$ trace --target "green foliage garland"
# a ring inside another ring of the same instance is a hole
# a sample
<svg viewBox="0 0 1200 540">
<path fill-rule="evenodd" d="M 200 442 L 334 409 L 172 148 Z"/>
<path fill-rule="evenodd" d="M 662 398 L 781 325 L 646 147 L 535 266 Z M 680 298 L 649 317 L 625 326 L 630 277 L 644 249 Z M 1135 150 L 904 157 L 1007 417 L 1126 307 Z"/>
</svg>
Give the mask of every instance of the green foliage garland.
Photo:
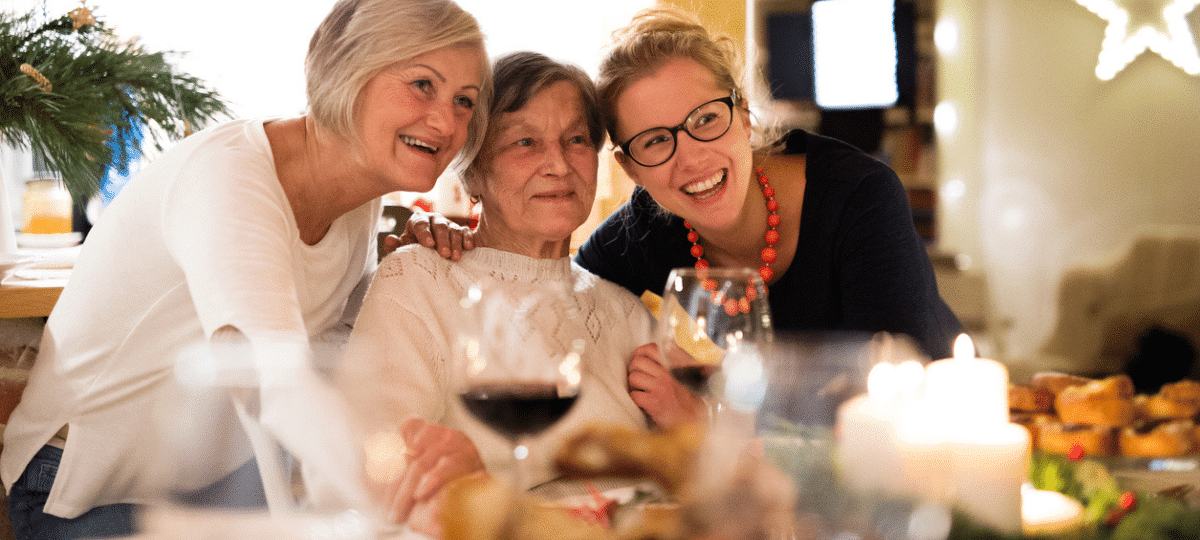
<svg viewBox="0 0 1200 540">
<path fill-rule="evenodd" d="M 177 71 L 166 61 L 166 52 L 146 52 L 136 41 L 119 39 L 84 7 L 39 25 L 35 14 L 0 13 L 0 137 L 18 147 L 29 148 L 53 169 L 61 173 L 69 190 L 80 200 L 95 194 L 106 167 L 128 161 L 130 149 L 121 144 L 110 145 L 110 140 L 127 141 L 139 123 L 145 126 L 155 147 L 161 151 L 164 138 L 176 140 L 230 113 L 224 101 L 200 80 Z"/>
<path fill-rule="evenodd" d="M 1079 501 L 1084 507 L 1083 526 L 1079 531 L 1064 537 L 1073 540 L 1200 540 L 1200 511 L 1165 493 L 1135 493 L 1123 491 L 1104 463 L 1092 459 L 1072 460 L 1065 457 L 1034 452 L 1031 461 L 1030 480 L 1036 488 L 1062 493 Z M 861 505 L 835 477 L 838 464 L 834 454 L 834 437 L 827 429 L 796 424 L 777 418 L 771 418 L 765 432 L 808 442 L 800 446 L 783 447 L 772 444 L 768 436 L 764 456 L 794 480 L 799 506 L 833 519 L 872 510 Z M 1000 533 L 977 522 L 959 511 L 954 511 L 947 540 L 1034 540 L 1026 536 Z M 1121 501 L 1124 496 L 1135 501 L 1131 508 L 1122 508 Z"/>
</svg>

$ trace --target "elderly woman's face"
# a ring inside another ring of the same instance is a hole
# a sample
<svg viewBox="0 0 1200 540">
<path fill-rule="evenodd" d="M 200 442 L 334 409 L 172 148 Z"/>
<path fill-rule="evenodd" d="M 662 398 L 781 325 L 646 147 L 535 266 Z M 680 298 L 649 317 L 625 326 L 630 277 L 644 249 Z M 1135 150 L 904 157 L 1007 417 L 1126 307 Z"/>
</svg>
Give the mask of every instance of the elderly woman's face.
<svg viewBox="0 0 1200 540">
<path fill-rule="evenodd" d="M 387 67 L 369 81 L 360 94 L 358 120 L 366 164 L 372 177 L 390 182 L 392 190 L 428 191 L 464 145 L 481 86 L 482 55 L 478 46 L 458 45 L 434 50 Z"/>
<path fill-rule="evenodd" d="M 484 216 L 491 233 L 505 236 L 510 241 L 535 243 L 563 241 L 588 218 L 595 195 L 598 158 L 588 131 L 579 92 L 573 84 L 564 81 L 555 83 L 539 92 L 518 111 L 501 115 L 497 134 L 487 152 L 492 158 L 490 172 L 484 182 Z"/>
</svg>

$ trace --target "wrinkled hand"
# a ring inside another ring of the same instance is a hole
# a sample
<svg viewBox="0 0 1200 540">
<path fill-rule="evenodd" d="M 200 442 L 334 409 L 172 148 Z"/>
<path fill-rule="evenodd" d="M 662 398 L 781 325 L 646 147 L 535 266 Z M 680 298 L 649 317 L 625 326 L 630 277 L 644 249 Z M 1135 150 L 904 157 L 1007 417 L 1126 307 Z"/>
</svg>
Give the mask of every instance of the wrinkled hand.
<svg viewBox="0 0 1200 540">
<path fill-rule="evenodd" d="M 442 488 L 450 482 L 467 475 L 482 472 L 485 468 L 481 457 L 473 442 L 463 432 L 413 418 L 404 421 L 399 428 L 407 450 L 408 460 L 404 474 L 384 488 L 384 498 L 388 506 L 389 520 L 396 523 L 408 522 L 413 529 L 435 538 L 440 537 L 440 532 L 436 518 L 440 509 L 441 500 L 439 496 Z"/>
<path fill-rule="evenodd" d="M 662 364 L 658 345 L 652 343 L 640 346 L 633 351 L 627 370 L 631 398 L 660 428 L 669 429 L 685 423 L 701 421 L 706 418 L 707 411 L 706 404 L 697 396 L 678 382 Z"/>
<path fill-rule="evenodd" d="M 405 224 L 405 230 L 400 236 L 390 235 L 384 241 L 384 256 L 404 245 L 419 243 L 423 246 L 437 250 L 441 257 L 454 261 L 460 260 L 462 253 L 474 248 L 473 234 L 469 228 L 453 222 L 439 214 L 415 210 Z"/>
</svg>

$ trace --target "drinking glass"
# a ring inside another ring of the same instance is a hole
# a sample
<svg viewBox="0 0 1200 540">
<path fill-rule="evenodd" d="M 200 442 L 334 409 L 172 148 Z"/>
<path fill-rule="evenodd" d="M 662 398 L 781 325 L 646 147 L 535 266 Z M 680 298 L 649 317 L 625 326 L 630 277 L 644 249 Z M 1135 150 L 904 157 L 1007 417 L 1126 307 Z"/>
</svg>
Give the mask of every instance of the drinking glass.
<svg viewBox="0 0 1200 540">
<path fill-rule="evenodd" d="M 525 460 L 529 451 L 526 441 L 546 430 L 565 416 L 578 398 L 583 377 L 582 360 L 585 348 L 581 318 L 573 297 L 564 288 L 549 286 L 529 294 L 517 294 L 493 284 L 471 286 L 463 305 L 467 313 L 459 339 L 459 376 L 458 396 L 470 414 L 510 441 L 513 458 L 513 484 L 519 491 L 529 487 Z"/>
<path fill-rule="evenodd" d="M 657 341 L 665 365 L 679 382 L 707 400 L 714 416 L 729 408 L 752 414 L 762 402 L 767 386 L 767 360 L 773 340 L 773 326 L 765 287 L 757 272 L 748 268 L 677 268 L 670 273 L 664 290 Z"/>
</svg>

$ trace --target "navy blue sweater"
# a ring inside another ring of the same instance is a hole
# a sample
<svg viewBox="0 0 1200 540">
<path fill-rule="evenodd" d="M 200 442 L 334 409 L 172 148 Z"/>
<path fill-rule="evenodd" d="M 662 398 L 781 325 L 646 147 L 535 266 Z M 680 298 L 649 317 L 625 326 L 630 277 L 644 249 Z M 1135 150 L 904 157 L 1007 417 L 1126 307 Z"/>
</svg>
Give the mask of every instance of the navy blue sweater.
<svg viewBox="0 0 1200 540">
<path fill-rule="evenodd" d="M 938 293 L 935 276 L 922 239 L 915 230 L 905 190 L 894 172 L 882 163 L 841 141 L 797 130 L 788 133 L 783 154 L 807 154 L 806 183 L 797 252 L 789 268 L 770 288 L 769 301 L 776 331 L 803 333 L 837 331 L 866 332 L 885 331 L 912 337 L 932 359 L 951 357 L 953 339 L 963 331 L 960 322 Z M 639 296 L 645 290 L 661 293 L 671 268 L 694 266 L 682 218 L 663 215 L 646 191 L 637 187 L 628 202 L 607 218 L 578 252 L 576 261 L 591 272 L 619 284 Z"/>
</svg>

